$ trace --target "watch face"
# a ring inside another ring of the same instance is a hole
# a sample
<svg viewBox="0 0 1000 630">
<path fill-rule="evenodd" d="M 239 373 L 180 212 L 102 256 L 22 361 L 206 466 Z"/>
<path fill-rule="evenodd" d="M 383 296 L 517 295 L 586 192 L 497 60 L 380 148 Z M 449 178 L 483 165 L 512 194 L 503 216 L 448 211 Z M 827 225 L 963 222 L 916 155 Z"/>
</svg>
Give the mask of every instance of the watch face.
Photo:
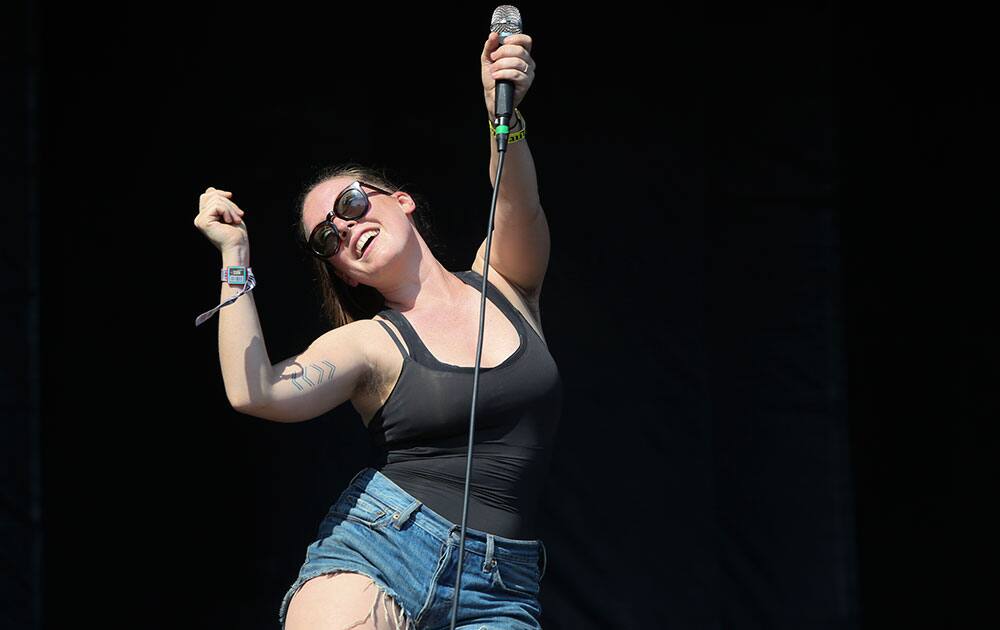
<svg viewBox="0 0 1000 630">
<path fill-rule="evenodd" d="M 247 282 L 247 267 L 226 267 L 224 278 L 230 285 L 245 285 Z"/>
</svg>

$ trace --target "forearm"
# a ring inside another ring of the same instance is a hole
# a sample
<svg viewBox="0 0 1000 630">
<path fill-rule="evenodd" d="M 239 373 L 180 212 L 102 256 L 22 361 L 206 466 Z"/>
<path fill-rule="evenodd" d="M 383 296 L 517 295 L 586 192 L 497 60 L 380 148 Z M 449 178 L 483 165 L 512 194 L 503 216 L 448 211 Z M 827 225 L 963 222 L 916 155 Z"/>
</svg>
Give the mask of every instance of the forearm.
<svg viewBox="0 0 1000 630">
<path fill-rule="evenodd" d="M 497 198 L 497 221 L 528 219 L 533 218 L 541 207 L 535 166 L 526 137 L 520 141 L 507 144 L 504 166 Z M 495 137 L 488 137 L 491 148 L 491 155 L 489 171 L 491 185 L 495 185 L 499 158 L 499 154 Z M 512 131 L 517 131 L 520 127 L 512 127 Z"/>
<path fill-rule="evenodd" d="M 272 367 L 268 356 L 252 291 L 244 294 L 235 301 L 219 310 L 219 347 L 220 363 L 227 397 L 233 408 L 248 408 L 264 400 L 272 382 Z M 249 266 L 249 246 L 223 250 L 223 266 L 240 265 Z M 230 298 L 241 291 L 243 287 L 230 287 L 228 283 L 222 282 L 220 302 Z"/>
</svg>

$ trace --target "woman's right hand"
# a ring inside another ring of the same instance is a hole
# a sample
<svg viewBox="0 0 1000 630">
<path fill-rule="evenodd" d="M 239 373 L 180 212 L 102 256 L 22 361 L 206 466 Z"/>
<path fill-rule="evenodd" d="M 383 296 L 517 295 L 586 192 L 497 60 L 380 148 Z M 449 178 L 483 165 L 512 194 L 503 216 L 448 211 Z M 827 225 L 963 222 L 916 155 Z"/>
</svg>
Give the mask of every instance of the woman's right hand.
<svg viewBox="0 0 1000 630">
<path fill-rule="evenodd" d="M 232 247 L 244 246 L 248 244 L 248 237 L 246 225 L 242 218 L 244 213 L 236 204 L 231 201 L 231 192 L 208 187 L 204 193 L 199 196 L 199 211 L 194 221 L 195 226 L 218 248 L 220 252 Z"/>
</svg>

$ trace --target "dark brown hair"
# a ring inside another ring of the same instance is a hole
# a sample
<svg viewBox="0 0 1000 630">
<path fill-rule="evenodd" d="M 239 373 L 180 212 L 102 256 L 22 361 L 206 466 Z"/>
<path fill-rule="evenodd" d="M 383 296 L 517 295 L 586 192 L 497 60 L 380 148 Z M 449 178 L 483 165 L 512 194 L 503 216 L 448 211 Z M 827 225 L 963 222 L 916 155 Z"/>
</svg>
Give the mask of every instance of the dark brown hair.
<svg viewBox="0 0 1000 630">
<path fill-rule="evenodd" d="M 318 281 L 323 313 L 334 329 L 359 319 L 369 319 L 385 307 L 383 296 L 376 288 L 359 283 L 356 287 L 349 286 L 335 272 L 333 265 L 328 261 L 306 254 L 312 262 Z M 304 206 L 306 198 L 313 189 L 332 178 L 347 176 L 373 184 L 392 192 L 401 190 L 384 171 L 352 162 L 324 166 L 313 172 L 300 192 L 296 200 L 297 218 L 294 228 L 297 241 L 305 253 L 307 234 L 311 227 L 303 224 Z M 409 215 L 418 232 L 436 257 L 443 248 L 433 231 L 429 217 L 429 206 L 421 195 L 406 191 L 417 205 L 416 210 Z"/>
</svg>

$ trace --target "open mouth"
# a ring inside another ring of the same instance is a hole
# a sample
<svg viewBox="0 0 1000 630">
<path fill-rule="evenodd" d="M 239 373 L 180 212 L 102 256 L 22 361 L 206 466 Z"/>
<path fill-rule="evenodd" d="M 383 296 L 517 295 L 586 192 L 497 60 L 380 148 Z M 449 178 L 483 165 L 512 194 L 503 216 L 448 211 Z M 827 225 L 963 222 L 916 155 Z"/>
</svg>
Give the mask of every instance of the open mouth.
<svg viewBox="0 0 1000 630">
<path fill-rule="evenodd" d="M 380 233 L 380 230 L 376 229 L 368 232 L 362 235 L 360 240 L 361 246 L 358 255 L 358 260 L 364 257 L 367 251 Z"/>
</svg>

